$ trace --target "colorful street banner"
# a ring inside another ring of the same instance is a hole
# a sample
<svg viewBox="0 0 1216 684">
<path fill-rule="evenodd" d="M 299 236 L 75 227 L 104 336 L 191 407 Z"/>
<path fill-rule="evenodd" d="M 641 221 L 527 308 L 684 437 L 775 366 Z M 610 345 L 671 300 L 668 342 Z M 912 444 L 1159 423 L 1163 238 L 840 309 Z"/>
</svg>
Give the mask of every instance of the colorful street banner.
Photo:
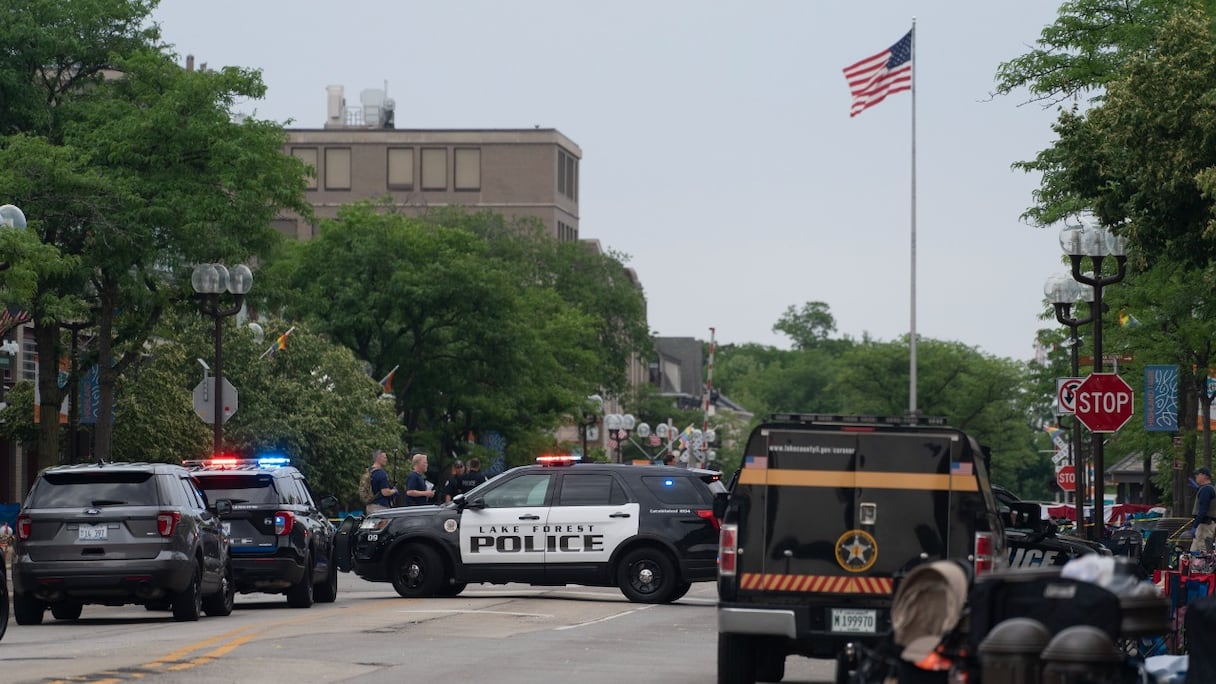
<svg viewBox="0 0 1216 684">
<path fill-rule="evenodd" d="M 1179 395 L 1179 369 L 1177 365 L 1145 365 L 1144 412 L 1144 431 L 1178 432 L 1179 428 L 1178 423 Z"/>
</svg>

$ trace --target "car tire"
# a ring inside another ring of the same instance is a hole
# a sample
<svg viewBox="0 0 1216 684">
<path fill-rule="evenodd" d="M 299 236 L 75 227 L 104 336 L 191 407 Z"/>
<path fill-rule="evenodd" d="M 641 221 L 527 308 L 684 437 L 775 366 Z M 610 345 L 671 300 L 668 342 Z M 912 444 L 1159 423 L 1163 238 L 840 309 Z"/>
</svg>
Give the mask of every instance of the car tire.
<svg viewBox="0 0 1216 684">
<path fill-rule="evenodd" d="M 667 602 L 674 602 L 685 596 L 690 589 L 692 585 L 690 582 L 682 582 L 678 584 Z"/>
<path fill-rule="evenodd" d="M 2 639 L 7 630 L 8 625 L 10 618 L 10 603 L 7 579 L 4 572 L 0 569 L 0 639 Z M 0 568 L 3 568 L 3 556 L 0 554 Z"/>
<path fill-rule="evenodd" d="M 195 564 L 190 581 L 186 589 L 174 596 L 172 600 L 172 611 L 176 621 L 198 621 L 202 613 L 201 574 L 199 567 Z"/>
<path fill-rule="evenodd" d="M 299 580 L 290 586 L 286 592 L 287 602 L 290 607 L 303 609 L 312 607 L 314 600 L 314 567 L 311 552 L 308 552 L 305 557 L 304 570 Z"/>
<path fill-rule="evenodd" d="M 79 619 L 84 605 L 78 601 L 67 600 L 50 604 L 50 608 L 52 615 L 56 620 L 71 621 Z"/>
<path fill-rule="evenodd" d="M 402 598 L 419 598 L 439 595 L 446 580 L 442 561 L 436 552 L 428 546 L 416 543 L 407 545 L 395 554 L 390 569 L 393 587 Z"/>
<path fill-rule="evenodd" d="M 18 625 L 38 625 L 42 623 L 46 605 L 43 601 L 27 594 L 13 593 L 13 607 L 14 617 Z"/>
<path fill-rule="evenodd" d="M 624 556 L 617 568 L 617 584 L 626 598 L 633 602 L 644 603 L 669 603 L 681 581 L 676 574 L 672 561 L 664 551 L 651 547 L 643 547 L 631 551 Z"/>
<path fill-rule="evenodd" d="M 769 682 L 781 682 L 785 676 L 786 654 L 774 648 L 771 644 L 756 649 L 755 677 L 758 681 Z"/>
<path fill-rule="evenodd" d="M 331 552 L 327 566 L 326 580 L 314 587 L 314 597 L 316 602 L 323 603 L 331 603 L 336 601 L 338 589 L 338 570 L 335 561 L 335 553 Z"/>
<path fill-rule="evenodd" d="M 749 636 L 730 633 L 719 632 L 718 637 L 717 666 L 717 684 L 754 684 L 756 680 L 756 665 L 753 638 Z"/>
<path fill-rule="evenodd" d="M 204 598 L 202 602 L 202 608 L 206 615 L 213 617 L 229 616 L 233 611 L 235 604 L 235 587 L 231 565 L 226 565 L 220 580 L 220 589 L 215 593 Z"/>
</svg>

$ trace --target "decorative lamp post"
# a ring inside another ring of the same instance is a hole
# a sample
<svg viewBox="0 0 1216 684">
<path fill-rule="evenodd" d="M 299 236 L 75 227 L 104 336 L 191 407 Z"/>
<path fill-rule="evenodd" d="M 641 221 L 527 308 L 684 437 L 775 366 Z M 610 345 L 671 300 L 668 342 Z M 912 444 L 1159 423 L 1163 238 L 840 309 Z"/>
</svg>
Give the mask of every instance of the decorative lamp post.
<svg viewBox="0 0 1216 684">
<path fill-rule="evenodd" d="M 1091 323 L 1095 319 L 1092 287 L 1080 284 L 1068 274 L 1057 274 L 1048 278 L 1044 290 L 1047 299 L 1052 303 L 1057 321 L 1070 329 L 1070 377 L 1077 377 L 1079 372 L 1079 344 L 1078 327 Z M 1084 459 L 1080 450 L 1080 421 L 1073 417 L 1070 432 L 1070 454 L 1075 476 L 1074 502 L 1076 519 L 1079 527 L 1083 523 L 1086 486 Z M 1089 302 L 1090 316 L 1082 319 L 1071 316 L 1071 309 L 1074 303 L 1081 300 Z"/>
<path fill-rule="evenodd" d="M 0 227 L 23 229 L 27 227 L 27 221 L 25 216 L 21 209 L 11 204 L 0 205 Z M 0 271 L 6 270 L 12 265 L 7 261 L 0 261 Z"/>
<path fill-rule="evenodd" d="M 1075 281 L 1093 287 L 1092 311 L 1094 344 L 1093 359 L 1093 373 L 1103 373 L 1102 338 L 1102 314 L 1103 310 L 1102 293 L 1104 287 L 1121 281 L 1125 278 L 1126 256 L 1126 238 L 1114 234 L 1107 229 L 1085 225 L 1081 226 L 1066 226 L 1060 233 L 1060 243 L 1064 253 L 1068 255 L 1071 263 L 1071 275 Z M 1102 525 L 1104 530 L 1103 498 L 1104 468 L 1104 439 L 1102 433 L 1094 433 L 1092 447 L 1094 490 L 1094 526 L 1088 537 L 1093 540 L 1099 540 L 1103 535 L 1098 533 L 1098 526 Z M 1116 259 L 1116 273 L 1112 275 L 1103 275 L 1103 261 L 1112 256 Z M 1092 261 L 1092 273 L 1082 273 L 1082 262 L 1087 257 Z"/>
<path fill-rule="evenodd" d="M 615 462 L 622 462 L 622 449 L 621 442 L 628 438 L 629 433 L 635 429 L 636 425 L 636 418 L 631 414 L 614 414 L 605 415 L 604 420 L 604 426 L 608 433 L 609 440 L 616 440 L 617 450 Z"/>
<path fill-rule="evenodd" d="M 214 385 L 214 454 L 222 453 L 224 412 L 222 356 L 222 319 L 236 314 L 242 309 L 244 297 L 252 286 L 253 278 L 251 270 L 242 263 L 229 270 L 223 264 L 198 264 L 193 270 L 191 284 L 199 299 L 200 312 L 214 319 L 215 362 Z M 233 304 L 226 308 L 221 307 L 220 298 L 225 293 L 233 294 Z"/>
</svg>

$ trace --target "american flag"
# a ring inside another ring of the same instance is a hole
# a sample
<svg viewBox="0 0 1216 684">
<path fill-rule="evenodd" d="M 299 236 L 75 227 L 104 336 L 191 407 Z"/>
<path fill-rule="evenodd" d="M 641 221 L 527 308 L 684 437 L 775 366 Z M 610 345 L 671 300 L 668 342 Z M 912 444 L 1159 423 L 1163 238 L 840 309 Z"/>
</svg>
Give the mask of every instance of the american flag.
<svg viewBox="0 0 1216 684">
<path fill-rule="evenodd" d="M 0 334 L 6 334 L 10 331 L 32 320 L 31 315 L 25 310 L 14 307 L 0 307 Z"/>
<path fill-rule="evenodd" d="M 888 49 L 843 69 L 853 99 L 850 112 L 851 117 L 856 116 L 867 108 L 879 103 L 891 94 L 910 90 L 912 86 L 912 45 L 913 31 L 909 32 Z"/>
</svg>

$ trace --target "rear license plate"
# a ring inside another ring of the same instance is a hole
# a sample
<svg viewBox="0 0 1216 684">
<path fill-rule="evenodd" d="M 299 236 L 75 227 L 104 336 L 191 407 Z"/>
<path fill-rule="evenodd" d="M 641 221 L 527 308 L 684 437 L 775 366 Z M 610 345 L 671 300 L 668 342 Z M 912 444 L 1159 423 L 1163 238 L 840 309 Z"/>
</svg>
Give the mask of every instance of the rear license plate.
<svg viewBox="0 0 1216 684">
<path fill-rule="evenodd" d="M 80 524 L 78 531 L 78 539 L 90 541 L 103 540 L 107 540 L 107 529 L 106 525 L 96 525 Z"/>
<path fill-rule="evenodd" d="M 831 631 L 842 633 L 875 633 L 877 629 L 877 622 L 876 610 L 852 609 L 831 609 Z"/>
</svg>

